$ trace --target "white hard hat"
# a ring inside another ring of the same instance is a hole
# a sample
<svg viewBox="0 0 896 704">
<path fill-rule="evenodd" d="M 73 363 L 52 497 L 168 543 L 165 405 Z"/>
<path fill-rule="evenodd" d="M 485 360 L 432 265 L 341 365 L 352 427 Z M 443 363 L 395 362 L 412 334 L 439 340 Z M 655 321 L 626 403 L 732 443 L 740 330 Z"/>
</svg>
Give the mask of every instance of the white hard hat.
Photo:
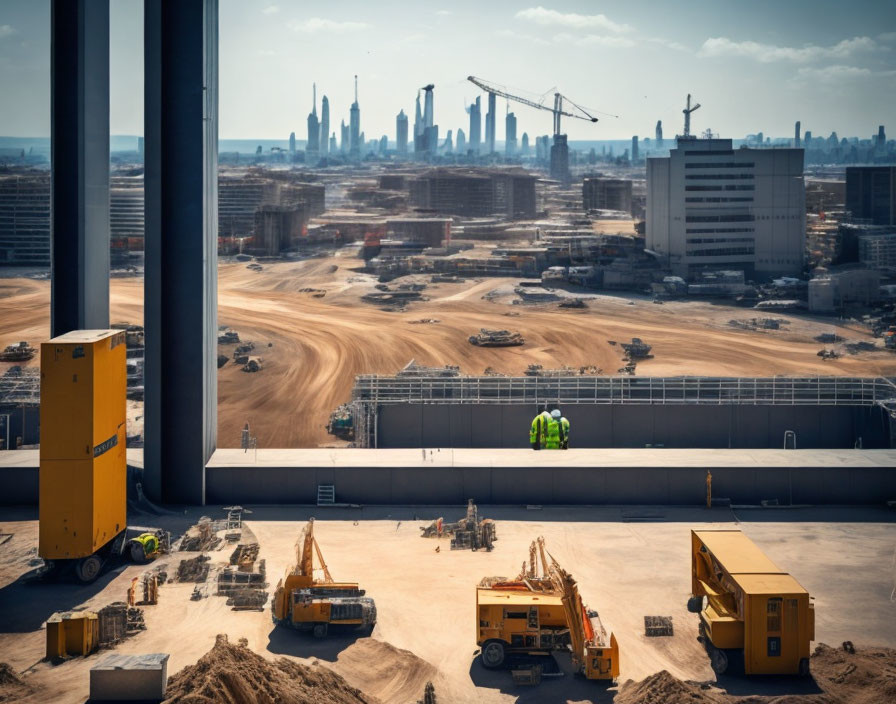
<svg viewBox="0 0 896 704">
<path fill-rule="evenodd" d="M 551 411 L 551 415 L 554 419 L 555 418 L 559 419 L 562 415 L 559 409 L 555 409 Z"/>
</svg>

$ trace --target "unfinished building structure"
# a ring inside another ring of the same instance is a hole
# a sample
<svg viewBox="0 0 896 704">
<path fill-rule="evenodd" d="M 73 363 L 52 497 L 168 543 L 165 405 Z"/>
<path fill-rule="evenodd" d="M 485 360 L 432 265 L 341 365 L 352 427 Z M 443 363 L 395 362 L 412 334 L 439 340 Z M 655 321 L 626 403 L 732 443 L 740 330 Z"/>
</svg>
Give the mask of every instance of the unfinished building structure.
<svg viewBox="0 0 896 704">
<path fill-rule="evenodd" d="M 599 210 L 612 210 L 630 213 L 632 209 L 632 181 L 627 179 L 620 179 L 600 177 L 586 177 L 583 181 L 583 206 L 586 211 Z"/>
<path fill-rule="evenodd" d="M 410 181 L 410 204 L 413 208 L 447 214 L 474 217 L 501 215 L 509 219 L 534 218 L 536 210 L 535 176 L 521 169 L 499 169 L 483 170 L 441 168 L 428 171 Z"/>
<path fill-rule="evenodd" d="M 46 172 L 24 170 L 18 173 L 0 174 L 0 265 L 50 266 L 50 174 Z"/>
</svg>

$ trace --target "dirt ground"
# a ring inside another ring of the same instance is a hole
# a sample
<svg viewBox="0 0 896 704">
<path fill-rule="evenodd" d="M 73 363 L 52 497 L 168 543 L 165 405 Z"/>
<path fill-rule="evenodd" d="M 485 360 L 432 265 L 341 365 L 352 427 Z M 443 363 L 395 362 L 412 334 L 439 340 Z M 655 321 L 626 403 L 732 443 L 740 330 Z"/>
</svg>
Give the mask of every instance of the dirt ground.
<svg viewBox="0 0 896 704">
<path fill-rule="evenodd" d="M 231 362 L 219 370 L 219 447 L 239 447 L 243 424 L 249 422 L 260 447 L 314 447 L 340 444 L 324 429 L 332 409 L 349 400 L 355 375 L 370 373 L 393 374 L 412 359 L 427 365 L 456 364 L 465 373 L 480 374 L 488 367 L 505 374 L 520 375 L 531 362 L 550 367 L 594 365 L 611 375 L 622 365 L 620 346 L 609 344 L 639 336 L 653 347 L 654 358 L 638 363 L 637 375 L 896 375 L 896 355 L 880 349 L 825 362 L 815 354 L 824 346 L 812 338 L 831 331 L 849 340 L 874 340 L 863 326 L 834 318 L 816 318 L 805 315 L 769 313 L 699 301 L 670 301 L 657 306 L 644 296 L 581 293 L 589 297 L 587 309 L 559 309 L 556 303 L 533 306 L 512 304 L 515 279 L 473 279 L 459 284 L 430 284 L 423 293 L 429 300 L 411 304 L 405 311 L 387 311 L 360 301 L 360 296 L 374 290 L 375 278 L 352 271 L 361 263 L 354 248 L 346 248 L 331 256 L 292 262 L 263 262 L 261 273 L 247 268 L 245 263 L 223 262 L 219 265 L 219 323 L 237 329 L 242 339 L 254 341 L 257 355 L 263 358 L 263 371 L 249 375 Z M 0 278 L 0 346 L 26 339 L 35 345 L 49 338 L 49 281 Z M 114 278 L 111 284 L 112 321 L 142 322 L 142 279 Z M 483 327 L 521 331 L 527 343 L 519 348 L 479 348 L 466 339 Z M 787 321 L 779 330 L 749 331 L 732 328 L 728 320 L 773 316 Z M 407 277 L 396 282 L 428 281 L 428 277 Z M 303 287 L 326 291 L 320 299 Z M 141 414 L 133 407 L 128 413 L 132 421 Z M 438 323 L 412 324 L 422 319 L 437 319 Z M 232 356 L 233 345 L 218 348 Z"/>
<path fill-rule="evenodd" d="M 419 527 L 440 515 L 452 521 L 464 514 L 462 506 L 435 508 L 310 509 L 306 507 L 255 507 L 248 525 L 258 539 L 271 587 L 293 562 L 295 543 L 308 516 L 317 515 L 315 532 L 332 575 L 337 580 L 357 580 L 378 605 L 378 623 L 370 638 L 338 633 L 323 641 L 272 625 L 269 611 L 232 611 L 219 596 L 190 601 L 193 583 L 163 584 L 158 605 L 144 607 L 147 629 L 117 647 L 120 653 L 170 652 L 169 675 L 193 664 L 214 647 L 217 634 L 227 634 L 232 644 L 245 637 L 249 649 L 272 662 L 280 657 L 329 667 L 354 687 L 385 704 L 410 704 L 420 697 L 425 681 L 433 680 L 440 703 L 611 702 L 619 688 L 567 676 L 544 681 L 536 690 L 513 686 L 509 673 L 483 670 L 475 656 L 474 586 L 484 575 L 515 575 L 533 538 L 544 534 L 550 553 L 578 579 L 584 599 L 616 635 L 620 645 L 621 681 L 640 680 L 664 670 L 683 681 L 714 682 L 714 677 L 696 633 L 696 618 L 685 609 L 689 590 L 689 530 L 702 526 L 740 527 L 780 566 L 790 571 L 816 598 L 816 642 L 837 645 L 848 639 L 862 646 L 896 647 L 896 613 L 893 608 L 896 517 L 885 509 L 710 510 L 661 507 L 544 508 L 481 507 L 482 515 L 496 519 L 498 539 L 494 552 L 449 551 L 447 542 L 419 537 Z M 42 661 L 45 644 L 43 625 L 50 613 L 80 606 L 96 609 L 121 598 L 141 567 L 127 566 L 102 576 L 95 585 L 53 584 L 27 585 L 20 580 L 36 550 L 37 526 L 33 509 L 8 509 L 0 525 L 0 531 L 15 535 L 0 547 L 0 658 L 36 692 L 30 701 L 82 702 L 87 698 L 88 670 L 103 654 L 54 665 Z M 794 679 L 725 678 L 714 684 L 722 691 L 740 697 L 794 694 Z M 202 514 L 224 516 L 218 509 L 207 507 L 176 515 L 131 517 L 135 520 L 164 526 L 179 534 Z M 643 623 L 644 615 L 672 616 L 674 636 L 647 639 Z M 233 548 L 225 547 L 211 554 L 213 564 L 225 562 Z M 183 555 L 163 557 L 171 573 Z M 568 658 L 558 657 L 562 668 L 569 672 Z"/>
</svg>

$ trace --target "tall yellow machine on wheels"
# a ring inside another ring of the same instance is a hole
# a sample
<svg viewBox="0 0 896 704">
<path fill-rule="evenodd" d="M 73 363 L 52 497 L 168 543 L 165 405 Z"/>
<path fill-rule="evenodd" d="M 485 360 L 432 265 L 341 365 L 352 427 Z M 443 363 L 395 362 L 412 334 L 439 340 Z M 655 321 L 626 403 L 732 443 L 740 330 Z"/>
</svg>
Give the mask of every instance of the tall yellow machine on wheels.
<svg viewBox="0 0 896 704">
<path fill-rule="evenodd" d="M 485 578 L 476 589 L 477 645 L 481 647 L 480 660 L 485 667 L 491 669 L 507 667 L 513 656 L 549 656 L 551 651 L 570 649 L 574 671 L 592 680 L 615 680 L 619 675 L 619 650 L 615 635 L 607 633 L 596 611 L 589 610 L 583 603 L 575 579 L 546 552 L 543 537 L 531 544 L 528 566 L 525 562 L 517 579 Z"/>
<path fill-rule="evenodd" d="M 701 636 L 709 654 L 713 670 L 718 674 L 743 668 L 744 674 L 809 674 L 810 643 L 814 638 L 814 606 L 807 591 L 791 576 L 779 568 L 740 530 L 701 530 L 691 532 L 692 556 L 692 596 L 688 603 L 689 612 L 699 613 Z"/>
<path fill-rule="evenodd" d="M 274 623 L 302 630 L 310 630 L 316 638 L 326 637 L 331 626 L 374 629 L 377 615 L 374 599 L 365 596 L 365 591 L 359 588 L 358 583 L 335 582 L 331 576 L 313 533 L 314 523 L 313 517 L 304 528 L 302 541 L 296 545 L 296 563 L 277 584 L 272 602 L 272 616 Z M 316 553 L 323 577 L 315 580 L 313 561 Z"/>
<path fill-rule="evenodd" d="M 126 408 L 126 339 L 124 330 L 79 330 L 57 337 L 41 345 L 41 426 L 39 492 L 39 554 L 49 569 L 72 566 L 79 581 L 91 582 L 99 575 L 106 560 L 113 557 L 129 556 L 140 563 L 152 558 L 167 544 L 167 534 L 157 529 L 127 527 Z"/>
</svg>

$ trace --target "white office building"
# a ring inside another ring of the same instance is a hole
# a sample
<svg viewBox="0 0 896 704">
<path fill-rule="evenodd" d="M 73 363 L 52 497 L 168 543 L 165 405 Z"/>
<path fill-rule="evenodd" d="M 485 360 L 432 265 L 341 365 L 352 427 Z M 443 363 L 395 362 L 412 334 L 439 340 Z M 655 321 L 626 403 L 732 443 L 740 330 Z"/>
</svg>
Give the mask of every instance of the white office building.
<svg viewBox="0 0 896 704">
<path fill-rule="evenodd" d="M 646 247 L 663 258 L 675 275 L 690 278 L 704 269 L 742 269 L 748 279 L 767 279 L 774 276 L 799 274 L 803 268 L 805 244 L 805 192 L 803 176 L 804 151 L 798 148 L 766 149 L 733 149 L 730 139 L 679 138 L 669 157 L 651 157 L 647 159 Z"/>
</svg>

